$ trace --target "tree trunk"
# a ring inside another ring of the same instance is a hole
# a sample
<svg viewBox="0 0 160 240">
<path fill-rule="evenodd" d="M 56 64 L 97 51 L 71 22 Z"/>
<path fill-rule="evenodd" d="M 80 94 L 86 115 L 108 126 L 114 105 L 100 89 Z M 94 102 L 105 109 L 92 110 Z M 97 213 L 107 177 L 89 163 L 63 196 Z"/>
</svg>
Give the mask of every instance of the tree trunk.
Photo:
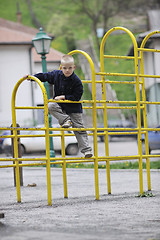
<svg viewBox="0 0 160 240">
<path fill-rule="evenodd" d="M 92 24 L 93 32 L 93 33 L 96 39 L 97 48 L 100 50 L 100 45 L 99 40 L 97 34 L 97 24 L 95 24 L 95 21 L 93 25 Z"/>
</svg>

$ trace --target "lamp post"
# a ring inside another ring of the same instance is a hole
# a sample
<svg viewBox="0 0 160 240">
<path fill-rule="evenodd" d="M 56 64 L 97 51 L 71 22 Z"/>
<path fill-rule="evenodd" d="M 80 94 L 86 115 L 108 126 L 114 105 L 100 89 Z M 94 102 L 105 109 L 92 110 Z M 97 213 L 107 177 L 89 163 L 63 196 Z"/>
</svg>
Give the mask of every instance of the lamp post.
<svg viewBox="0 0 160 240">
<path fill-rule="evenodd" d="M 42 64 L 42 69 L 43 73 L 46 72 L 47 72 L 46 59 L 46 54 L 50 53 L 49 52 L 50 47 L 52 39 L 52 38 L 47 35 L 43 30 L 41 27 L 39 33 L 37 33 L 36 37 L 32 39 L 32 42 L 35 48 L 37 53 L 40 54 L 41 54 Z M 50 144 L 50 157 L 55 157 L 55 154 L 53 146 L 53 141 L 52 137 L 49 138 Z M 44 82 L 44 84 L 47 94 L 48 99 L 50 98 L 49 87 L 48 82 Z M 52 125 L 52 121 L 50 113 L 49 115 L 49 126 L 51 129 Z M 51 130 L 50 133 L 52 133 Z"/>
</svg>

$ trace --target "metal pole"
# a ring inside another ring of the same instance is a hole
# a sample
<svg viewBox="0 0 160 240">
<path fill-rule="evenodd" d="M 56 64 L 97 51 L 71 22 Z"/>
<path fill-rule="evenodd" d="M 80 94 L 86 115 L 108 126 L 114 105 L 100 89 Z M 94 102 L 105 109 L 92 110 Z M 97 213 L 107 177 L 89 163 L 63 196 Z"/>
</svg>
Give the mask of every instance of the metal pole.
<svg viewBox="0 0 160 240">
<path fill-rule="evenodd" d="M 20 184 L 20 186 L 23 186 L 23 172 L 22 167 L 19 167 Z M 20 138 L 17 139 L 18 145 L 18 157 L 21 158 L 22 156 L 21 147 Z M 14 174 L 14 185 L 16 188 L 16 171 L 14 166 L 13 170 Z M 14 142 L 12 137 L 12 155 L 14 159 Z M 20 131 L 18 129 L 17 134 L 20 135 Z M 13 135 L 13 130 L 11 130 L 11 135 Z M 17 122 L 17 127 L 21 127 L 20 126 Z M 20 165 L 22 162 L 23 161 L 19 161 Z M 13 165 L 15 162 L 16 161 L 13 161 Z M 11 127 L 13 126 L 12 124 Z"/>
<path fill-rule="evenodd" d="M 45 54 L 41 54 L 42 64 L 42 69 L 43 73 L 47 72 L 46 62 L 46 58 Z M 53 146 L 53 138 L 51 137 L 49 138 L 50 148 L 50 157 L 55 157 L 55 154 Z M 50 98 L 49 87 L 48 82 L 44 82 L 44 84 L 47 94 L 48 99 Z M 50 113 L 49 115 L 49 128 L 53 127 L 52 126 L 52 119 Z M 49 131 L 50 134 L 53 134 L 51 133 L 53 132 Z"/>
</svg>

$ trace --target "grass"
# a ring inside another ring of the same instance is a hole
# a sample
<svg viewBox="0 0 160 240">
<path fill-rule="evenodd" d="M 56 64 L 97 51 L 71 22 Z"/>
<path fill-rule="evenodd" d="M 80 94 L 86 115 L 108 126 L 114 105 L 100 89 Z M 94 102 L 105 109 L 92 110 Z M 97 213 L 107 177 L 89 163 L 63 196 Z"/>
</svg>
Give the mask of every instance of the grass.
<svg viewBox="0 0 160 240">
<path fill-rule="evenodd" d="M 105 46 L 105 53 L 106 55 L 119 56 L 127 56 L 128 51 L 130 47 L 132 44 L 132 42 L 128 34 L 124 33 L 124 34 L 115 35 L 111 35 L 107 38 Z M 119 59 L 113 58 L 115 59 L 105 59 L 104 62 L 104 66 L 105 72 L 116 73 L 127 73 L 131 74 L 134 73 L 134 64 L 133 60 L 129 60 Z M 134 85 L 122 84 L 124 85 L 118 84 L 111 84 L 112 88 L 116 91 L 118 100 L 135 100 L 136 97 L 134 89 Z M 108 77 L 107 75 L 107 79 L 111 80 L 122 81 L 134 81 L 133 77 L 116 77 L 112 76 Z"/>
<path fill-rule="evenodd" d="M 3 1 L 5 0 L 0 0 L 0 17 L 8 20 L 16 22 L 17 20 L 16 14 L 17 10 L 17 3 L 18 1 L 9 0 Z M 22 24 L 32 27 L 33 27 L 33 25 L 30 16 L 27 4 L 26 5 L 26 1 L 22 0 L 23 1 L 19 1 L 20 5 L 20 10 L 22 13 Z"/>
<path fill-rule="evenodd" d="M 146 197 L 155 197 L 155 195 L 153 195 L 153 193 L 149 191 L 147 192 L 142 193 L 144 194 L 139 194 L 135 197 L 143 197 L 141 198 Z"/>
<path fill-rule="evenodd" d="M 119 56 L 127 56 L 128 51 L 132 44 L 132 41 L 129 35 L 125 33 L 116 35 L 111 34 L 106 40 L 105 45 L 105 49 L 104 54 L 106 55 Z M 111 58 L 105 58 L 104 61 L 104 70 L 105 72 L 114 73 L 122 73 L 133 74 L 134 72 L 134 61 L 132 60 L 121 59 L 115 58 L 109 59 Z M 115 83 L 117 84 L 111 84 L 112 89 L 114 89 L 116 93 L 118 101 L 136 101 L 135 86 L 134 84 L 119 84 Z M 107 76 L 106 79 L 114 81 L 134 81 L 134 77 L 114 76 Z M 136 115 L 136 111 L 135 109 L 132 109 L 128 110 L 123 110 L 124 115 L 128 118 L 132 115 Z M 130 104 L 123 104 L 124 106 Z M 137 35 L 138 34 L 135 34 L 135 39 Z M 97 48 L 96 51 L 99 55 Z"/>
<path fill-rule="evenodd" d="M 139 163 L 137 162 L 130 162 L 126 161 L 123 163 L 111 163 L 110 165 L 110 169 L 138 169 L 139 167 Z M 90 169 L 94 168 L 94 164 L 86 164 L 82 163 L 79 163 L 75 164 L 66 164 L 67 168 L 77 168 L 86 169 Z M 160 169 L 160 160 L 156 161 L 150 162 L 150 169 Z M 106 167 L 106 165 L 104 164 L 99 164 L 98 167 L 100 169 L 105 169 Z M 146 163 L 143 163 L 143 169 L 146 169 Z M 61 165 L 56 165 L 59 166 Z"/>
</svg>

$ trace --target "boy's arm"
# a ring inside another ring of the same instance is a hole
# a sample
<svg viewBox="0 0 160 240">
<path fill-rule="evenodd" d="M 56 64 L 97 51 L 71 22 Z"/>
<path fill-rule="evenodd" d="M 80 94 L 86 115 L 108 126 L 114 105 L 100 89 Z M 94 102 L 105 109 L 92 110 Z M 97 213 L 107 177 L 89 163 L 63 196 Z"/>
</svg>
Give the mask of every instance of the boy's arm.
<svg viewBox="0 0 160 240">
<path fill-rule="evenodd" d="M 54 84 L 55 77 L 57 73 L 55 69 L 54 71 L 46 73 L 38 73 L 33 76 L 37 77 L 41 82 L 46 82 L 46 81 L 50 83 L 50 84 Z M 27 75 L 26 75 L 22 78 L 26 78 L 29 76 Z M 30 80 L 32 79 L 28 79 L 26 80 Z"/>
<path fill-rule="evenodd" d="M 50 83 L 50 84 L 54 84 L 54 81 L 55 73 L 53 70 L 52 72 L 44 73 L 38 73 L 33 76 L 37 77 L 41 82 L 46 82 L 46 81 Z"/>
<path fill-rule="evenodd" d="M 43 75 L 43 73 L 39 73 L 34 75 L 32 75 L 36 77 L 43 82 L 47 81 L 47 79 L 46 81 Z M 22 77 L 25 79 L 28 78 L 27 80 L 31 81 L 29 80 L 33 81 L 29 78 L 28 79 L 29 74 L 26 75 Z"/>
</svg>

